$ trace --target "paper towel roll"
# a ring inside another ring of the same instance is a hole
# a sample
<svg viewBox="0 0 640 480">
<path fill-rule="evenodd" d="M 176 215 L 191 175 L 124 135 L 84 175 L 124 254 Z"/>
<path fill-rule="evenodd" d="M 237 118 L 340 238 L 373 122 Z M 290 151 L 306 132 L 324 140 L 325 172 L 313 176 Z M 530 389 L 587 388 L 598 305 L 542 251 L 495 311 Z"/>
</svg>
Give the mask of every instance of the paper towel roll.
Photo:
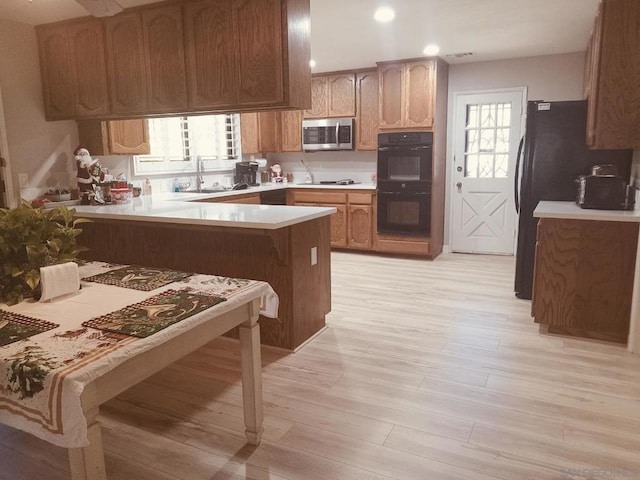
<svg viewBox="0 0 640 480">
<path fill-rule="evenodd" d="M 73 262 L 64 263 L 40 268 L 40 273 L 41 293 L 40 302 L 50 300 L 57 297 L 78 291 L 80 287 L 80 281 L 78 265 Z"/>
</svg>

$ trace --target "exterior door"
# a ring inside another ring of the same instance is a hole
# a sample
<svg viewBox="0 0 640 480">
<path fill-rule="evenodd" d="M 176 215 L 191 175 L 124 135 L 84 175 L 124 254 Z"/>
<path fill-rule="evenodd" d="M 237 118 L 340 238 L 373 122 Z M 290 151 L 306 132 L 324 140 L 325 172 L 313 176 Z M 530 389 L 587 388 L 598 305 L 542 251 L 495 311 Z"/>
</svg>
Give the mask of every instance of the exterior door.
<svg viewBox="0 0 640 480">
<path fill-rule="evenodd" d="M 518 143 L 521 132 L 524 91 L 512 91 L 456 95 L 454 107 L 454 151 L 451 192 L 451 251 L 458 252 L 513 255 L 515 240 L 516 212 L 514 205 L 514 174 Z"/>
</svg>

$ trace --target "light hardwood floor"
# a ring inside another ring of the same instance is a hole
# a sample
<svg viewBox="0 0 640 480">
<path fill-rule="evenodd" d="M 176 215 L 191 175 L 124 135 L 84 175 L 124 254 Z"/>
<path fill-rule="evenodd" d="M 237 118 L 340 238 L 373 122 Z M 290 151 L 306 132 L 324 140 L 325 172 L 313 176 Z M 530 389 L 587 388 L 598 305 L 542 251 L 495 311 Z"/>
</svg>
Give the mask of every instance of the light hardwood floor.
<svg viewBox="0 0 640 480">
<path fill-rule="evenodd" d="M 208 479 L 312 480 L 471 479 L 538 480 L 575 478 L 640 480 L 640 356 L 631 355 L 620 345 L 539 334 L 529 315 L 530 302 L 515 299 L 513 292 L 514 258 L 449 254 L 430 261 L 333 252 L 333 307 L 326 330 L 295 354 L 263 347 L 265 416 L 264 440 L 258 448 L 247 445 L 243 432 L 238 344 L 221 338 L 106 404 L 101 414 L 109 479 L 129 480 Z M 18 431 L 0 425 L 0 479 L 68 479 L 67 452 Z"/>
</svg>

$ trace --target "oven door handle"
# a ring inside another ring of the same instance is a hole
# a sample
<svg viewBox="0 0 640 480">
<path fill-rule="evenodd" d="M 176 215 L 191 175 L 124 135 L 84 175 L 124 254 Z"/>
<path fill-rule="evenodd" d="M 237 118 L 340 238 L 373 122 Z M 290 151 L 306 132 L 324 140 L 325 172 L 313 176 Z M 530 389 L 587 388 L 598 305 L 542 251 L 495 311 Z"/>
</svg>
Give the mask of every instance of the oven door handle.
<svg viewBox="0 0 640 480">
<path fill-rule="evenodd" d="M 379 146 L 378 151 L 386 152 L 387 151 L 418 151 L 423 150 L 432 149 L 432 145 L 421 145 L 419 146 Z"/>
<path fill-rule="evenodd" d="M 380 195 L 409 196 L 430 196 L 430 192 L 418 192 L 408 191 L 400 192 L 396 192 L 378 191 L 378 194 Z"/>
</svg>

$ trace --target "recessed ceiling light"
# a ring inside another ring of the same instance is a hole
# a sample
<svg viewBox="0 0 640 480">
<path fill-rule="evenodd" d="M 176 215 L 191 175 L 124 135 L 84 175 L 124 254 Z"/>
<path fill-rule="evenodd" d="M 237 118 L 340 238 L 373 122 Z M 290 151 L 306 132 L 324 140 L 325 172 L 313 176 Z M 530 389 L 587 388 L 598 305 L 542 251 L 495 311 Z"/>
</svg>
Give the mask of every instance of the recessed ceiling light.
<svg viewBox="0 0 640 480">
<path fill-rule="evenodd" d="M 394 10 L 390 7 L 386 6 L 382 6 L 377 9 L 374 14 L 374 19 L 381 23 L 385 23 L 389 22 L 394 19 L 395 15 Z"/>
<path fill-rule="evenodd" d="M 309 65 L 312 69 L 313 68 L 317 65 L 316 64 L 315 60 L 311 59 L 309 63 Z"/>
<path fill-rule="evenodd" d="M 440 50 L 439 46 L 435 44 L 429 44 L 424 48 L 423 53 L 424 55 L 429 56 L 434 56 L 438 54 Z"/>
</svg>

